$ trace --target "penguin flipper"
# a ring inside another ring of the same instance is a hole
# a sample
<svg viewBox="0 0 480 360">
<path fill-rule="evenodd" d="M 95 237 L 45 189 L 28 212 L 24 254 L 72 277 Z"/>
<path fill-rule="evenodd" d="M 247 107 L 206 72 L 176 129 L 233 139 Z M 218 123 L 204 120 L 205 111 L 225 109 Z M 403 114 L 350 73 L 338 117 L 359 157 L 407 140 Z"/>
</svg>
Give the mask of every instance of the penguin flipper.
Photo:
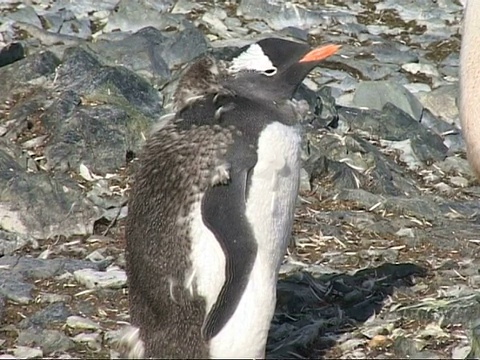
<svg viewBox="0 0 480 360">
<path fill-rule="evenodd" d="M 249 171 L 256 163 L 256 156 L 251 165 L 240 170 L 232 169 L 230 173 L 230 180 L 228 185 L 215 186 L 208 189 L 204 196 L 202 203 L 203 220 L 205 224 L 214 235 L 221 246 L 225 256 L 225 281 L 216 301 L 208 313 L 203 326 L 203 335 L 208 341 L 219 333 L 234 313 L 249 281 L 249 276 L 254 264 L 257 252 L 257 246 L 252 229 L 245 215 L 246 209 L 245 201 L 247 189 L 247 179 Z"/>
</svg>

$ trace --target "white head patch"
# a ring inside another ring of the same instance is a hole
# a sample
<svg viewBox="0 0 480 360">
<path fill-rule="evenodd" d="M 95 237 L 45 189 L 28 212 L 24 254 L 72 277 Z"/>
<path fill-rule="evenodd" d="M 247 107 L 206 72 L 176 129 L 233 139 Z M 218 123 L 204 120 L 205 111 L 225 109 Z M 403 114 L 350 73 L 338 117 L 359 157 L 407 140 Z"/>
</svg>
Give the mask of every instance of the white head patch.
<svg viewBox="0 0 480 360">
<path fill-rule="evenodd" d="M 242 53 L 238 57 L 234 58 L 230 67 L 229 66 L 229 70 L 233 72 L 238 72 L 244 70 L 251 70 L 261 72 L 266 75 L 271 76 L 275 74 L 277 69 L 272 63 L 268 56 L 264 53 L 261 47 L 257 44 L 252 44 Z"/>
</svg>

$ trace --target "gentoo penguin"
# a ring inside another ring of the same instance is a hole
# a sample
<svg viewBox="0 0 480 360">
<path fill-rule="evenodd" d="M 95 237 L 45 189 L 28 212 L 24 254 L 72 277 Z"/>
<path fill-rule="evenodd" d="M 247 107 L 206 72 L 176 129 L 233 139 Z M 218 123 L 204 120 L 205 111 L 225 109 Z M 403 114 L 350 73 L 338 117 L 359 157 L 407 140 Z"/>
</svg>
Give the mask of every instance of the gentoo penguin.
<svg viewBox="0 0 480 360">
<path fill-rule="evenodd" d="M 219 64 L 209 57 L 198 61 L 184 75 L 175 94 L 175 112 L 164 127 L 152 133 L 139 157 L 139 166 L 130 195 L 126 228 L 126 256 L 132 329 L 126 336 L 130 342 L 132 357 L 180 358 L 264 358 L 268 332 L 276 301 L 276 282 L 291 230 L 299 180 L 301 131 L 292 96 L 303 79 L 320 61 L 336 52 L 339 46 L 328 45 L 311 50 L 306 44 L 274 38 L 268 38 L 248 46 L 229 62 Z"/>
<path fill-rule="evenodd" d="M 463 136 L 466 142 L 467 156 L 470 164 L 478 178 L 480 178 L 480 71 L 480 0 L 467 0 L 464 12 L 464 19 L 462 39 L 460 55 L 460 116 Z"/>
</svg>

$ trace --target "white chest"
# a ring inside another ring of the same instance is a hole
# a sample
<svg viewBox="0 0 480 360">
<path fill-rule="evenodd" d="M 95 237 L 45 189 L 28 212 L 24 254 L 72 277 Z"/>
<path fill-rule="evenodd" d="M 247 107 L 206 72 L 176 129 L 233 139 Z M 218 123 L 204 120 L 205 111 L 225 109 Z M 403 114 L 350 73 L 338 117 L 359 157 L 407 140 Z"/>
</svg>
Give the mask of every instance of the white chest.
<svg viewBox="0 0 480 360">
<path fill-rule="evenodd" d="M 247 217 L 253 229 L 255 237 L 258 242 L 258 251 L 249 282 L 235 313 L 225 327 L 211 342 L 211 356 L 217 358 L 263 358 L 268 333 L 276 302 L 276 285 L 278 273 L 290 236 L 299 181 L 301 135 L 299 129 L 274 122 L 264 130 L 258 141 L 258 160 L 253 172 L 247 203 Z"/>
<path fill-rule="evenodd" d="M 267 126 L 260 136 L 257 146 L 258 161 L 253 171 L 246 205 L 246 215 L 252 227 L 258 247 L 257 255 L 248 284 L 234 314 L 223 329 L 210 342 L 210 353 L 212 358 L 263 358 L 268 332 L 276 303 L 276 286 L 278 271 L 285 253 L 292 226 L 294 209 L 298 190 L 299 179 L 301 134 L 298 128 L 284 125 L 280 123 L 274 123 Z M 215 301 L 225 279 L 225 259 L 220 246 L 213 235 L 203 224 L 200 216 L 196 216 L 198 220 L 192 224 L 194 273 L 191 280 L 196 281 L 198 291 L 206 298 L 207 312 Z M 200 215 L 199 205 L 195 210 Z"/>
</svg>

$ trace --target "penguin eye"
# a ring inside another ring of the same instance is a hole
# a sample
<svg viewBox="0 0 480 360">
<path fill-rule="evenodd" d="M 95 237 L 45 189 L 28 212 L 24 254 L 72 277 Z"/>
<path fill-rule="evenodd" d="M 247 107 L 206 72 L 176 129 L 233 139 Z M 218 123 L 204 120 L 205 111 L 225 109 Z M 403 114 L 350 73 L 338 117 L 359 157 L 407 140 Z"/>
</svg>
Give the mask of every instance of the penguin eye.
<svg viewBox="0 0 480 360">
<path fill-rule="evenodd" d="M 263 74 L 267 76 L 272 76 L 276 74 L 277 72 L 277 68 L 273 67 L 268 69 L 264 71 L 263 70 Z"/>
</svg>

